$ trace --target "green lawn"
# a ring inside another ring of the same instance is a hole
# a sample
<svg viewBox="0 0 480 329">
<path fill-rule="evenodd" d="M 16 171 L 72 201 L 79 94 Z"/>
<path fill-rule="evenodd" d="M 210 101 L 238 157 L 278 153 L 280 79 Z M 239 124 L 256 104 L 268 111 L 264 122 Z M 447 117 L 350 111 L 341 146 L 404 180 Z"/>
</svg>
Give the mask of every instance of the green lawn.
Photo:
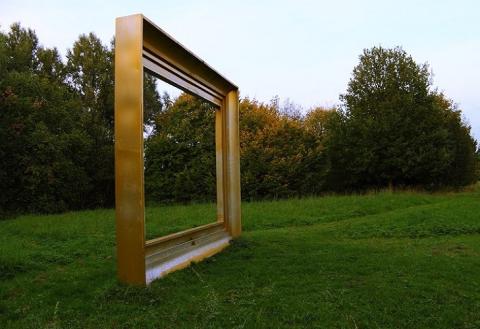
<svg viewBox="0 0 480 329">
<path fill-rule="evenodd" d="M 114 221 L 113 210 L 84 211 L 50 216 L 26 216 L 0 222 L 0 328 L 7 328 L 339 328 L 480 328 L 480 187 L 467 192 L 442 194 L 407 193 L 382 193 L 359 196 L 336 196 L 243 204 L 244 235 L 223 252 L 205 261 L 156 281 L 147 288 L 123 286 L 116 281 Z M 152 236 L 195 226 L 214 214 L 214 205 L 198 205 L 148 208 L 147 235 Z"/>
</svg>

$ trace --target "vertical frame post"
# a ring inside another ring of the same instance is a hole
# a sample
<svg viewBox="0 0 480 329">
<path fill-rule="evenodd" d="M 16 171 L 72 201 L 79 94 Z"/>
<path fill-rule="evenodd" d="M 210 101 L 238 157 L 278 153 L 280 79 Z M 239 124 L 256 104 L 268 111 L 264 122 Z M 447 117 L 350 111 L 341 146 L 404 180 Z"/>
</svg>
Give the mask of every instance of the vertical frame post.
<svg viewBox="0 0 480 329">
<path fill-rule="evenodd" d="M 238 90 L 234 90 L 227 93 L 225 100 L 224 118 L 225 120 L 224 126 L 225 134 L 225 165 L 224 169 L 225 173 L 225 181 L 223 185 L 227 192 L 225 195 L 226 200 L 225 214 L 226 212 L 226 229 L 233 238 L 238 237 L 241 233 L 241 200 L 240 177 L 240 154 L 239 131 L 239 107 Z"/>
<path fill-rule="evenodd" d="M 143 19 L 140 15 L 121 17 L 116 19 L 115 62 L 115 172 L 116 218 L 117 260 L 118 276 L 121 281 L 137 284 L 145 284 L 145 267 L 144 196 L 143 128 L 143 64 L 142 60 L 143 42 Z"/>
<path fill-rule="evenodd" d="M 224 126 L 224 113 L 225 111 L 221 108 L 215 110 L 215 138 L 216 160 L 216 184 L 217 222 L 225 222 L 225 190 L 224 167 L 225 145 Z"/>
</svg>

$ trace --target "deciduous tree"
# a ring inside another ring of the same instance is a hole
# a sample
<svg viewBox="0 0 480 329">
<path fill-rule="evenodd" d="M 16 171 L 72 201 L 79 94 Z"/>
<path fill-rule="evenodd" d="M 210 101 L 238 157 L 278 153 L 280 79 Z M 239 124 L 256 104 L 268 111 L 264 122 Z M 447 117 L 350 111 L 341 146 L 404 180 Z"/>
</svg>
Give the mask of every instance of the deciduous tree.
<svg viewBox="0 0 480 329">
<path fill-rule="evenodd" d="M 328 152 L 331 162 L 331 173 L 330 177 L 332 186 L 339 189 L 348 188 L 361 188 L 404 185 L 419 185 L 430 187 L 441 185 L 449 180 L 458 144 L 452 143 L 452 134 L 461 133 L 471 146 L 474 142 L 462 120 L 451 120 L 456 116 L 451 106 L 442 103 L 438 93 L 432 89 L 430 72 L 427 64 L 418 64 L 402 48 L 386 49 L 379 46 L 364 50 L 360 58 L 360 62 L 354 69 L 346 93 L 341 96 L 342 106 L 331 123 L 330 129 L 332 134 L 328 144 Z M 468 183 L 472 179 L 464 179 L 462 184 Z M 471 176 L 468 171 L 462 175 Z"/>
</svg>

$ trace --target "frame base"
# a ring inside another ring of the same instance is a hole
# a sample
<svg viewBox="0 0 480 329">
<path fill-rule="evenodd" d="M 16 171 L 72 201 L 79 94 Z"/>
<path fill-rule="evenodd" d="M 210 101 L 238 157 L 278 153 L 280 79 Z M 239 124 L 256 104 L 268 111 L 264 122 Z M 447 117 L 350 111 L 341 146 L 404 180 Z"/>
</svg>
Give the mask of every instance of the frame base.
<svg viewBox="0 0 480 329">
<path fill-rule="evenodd" d="M 147 285 L 156 279 L 160 278 L 171 272 L 187 267 L 193 262 L 198 262 L 215 254 L 221 251 L 229 245 L 229 241 L 233 238 L 226 231 L 221 222 L 210 224 L 154 240 L 147 241 L 146 247 L 145 270 L 145 280 Z"/>
</svg>

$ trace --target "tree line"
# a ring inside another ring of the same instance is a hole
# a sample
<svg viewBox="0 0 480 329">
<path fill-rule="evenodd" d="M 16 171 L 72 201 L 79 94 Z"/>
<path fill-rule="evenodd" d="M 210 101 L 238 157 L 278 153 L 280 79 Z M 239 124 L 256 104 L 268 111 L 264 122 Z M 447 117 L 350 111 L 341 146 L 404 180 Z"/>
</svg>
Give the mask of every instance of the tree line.
<svg viewBox="0 0 480 329">
<path fill-rule="evenodd" d="M 313 108 L 305 114 L 292 102 L 280 103 L 278 97 L 269 102 L 261 102 L 244 96 L 240 101 L 240 125 L 242 197 L 247 200 L 312 195 L 333 191 L 352 191 L 389 187 L 420 187 L 429 189 L 466 186 L 478 180 L 479 153 L 469 127 L 455 104 L 432 86 L 432 77 L 426 64 L 418 64 L 401 48 L 388 49 L 374 47 L 363 51 L 338 106 L 331 108 Z M 0 213 L 37 212 L 52 212 L 99 207 L 112 207 L 114 203 L 113 103 L 114 99 L 114 41 L 105 46 L 93 33 L 80 36 L 62 59 L 57 49 L 42 47 L 34 31 L 15 23 L 7 33 L 0 32 L 0 207 Z M 145 153 L 145 188 L 148 201 L 163 202 L 213 201 L 215 196 L 214 108 L 208 103 L 187 94 L 174 98 L 158 92 L 155 79 L 146 75 L 144 81 L 144 118 L 146 130 Z"/>
</svg>

